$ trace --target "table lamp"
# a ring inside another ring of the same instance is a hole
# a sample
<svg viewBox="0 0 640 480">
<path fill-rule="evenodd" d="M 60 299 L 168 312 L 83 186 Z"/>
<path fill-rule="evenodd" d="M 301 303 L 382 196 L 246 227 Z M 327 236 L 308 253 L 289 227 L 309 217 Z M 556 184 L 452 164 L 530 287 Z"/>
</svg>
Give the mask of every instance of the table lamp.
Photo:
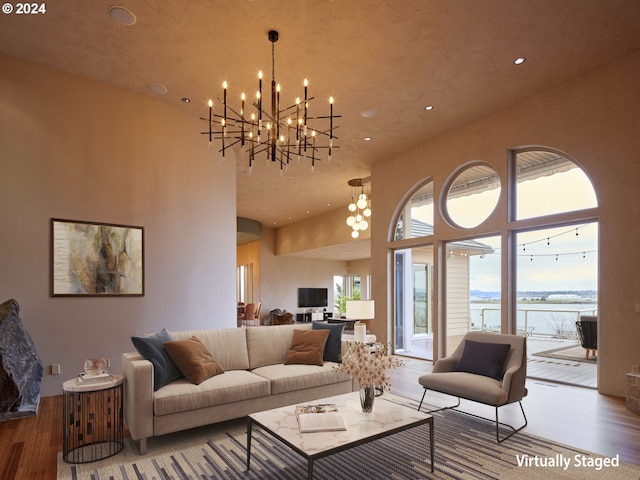
<svg viewBox="0 0 640 480">
<path fill-rule="evenodd" d="M 346 300 L 346 319 L 369 320 L 375 318 L 375 304 L 374 300 Z M 357 322 L 354 326 L 354 339 L 358 342 L 366 343 L 366 324 Z"/>
</svg>

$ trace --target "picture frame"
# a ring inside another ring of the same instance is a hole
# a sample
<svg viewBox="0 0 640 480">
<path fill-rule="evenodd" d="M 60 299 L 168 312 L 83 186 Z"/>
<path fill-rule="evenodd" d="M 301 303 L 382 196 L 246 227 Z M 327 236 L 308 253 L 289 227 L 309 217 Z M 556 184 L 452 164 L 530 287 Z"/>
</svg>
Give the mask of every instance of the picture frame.
<svg viewBox="0 0 640 480">
<path fill-rule="evenodd" d="M 115 296 L 144 296 L 144 227 L 96 222 L 89 222 L 51 218 L 51 296 L 92 296 L 96 297 Z"/>
</svg>

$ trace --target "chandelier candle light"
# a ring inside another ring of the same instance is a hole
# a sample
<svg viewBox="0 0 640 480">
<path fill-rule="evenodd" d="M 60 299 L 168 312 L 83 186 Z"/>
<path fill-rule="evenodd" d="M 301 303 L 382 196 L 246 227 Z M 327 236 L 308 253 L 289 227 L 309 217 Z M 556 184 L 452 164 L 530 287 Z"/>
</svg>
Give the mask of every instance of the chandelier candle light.
<svg viewBox="0 0 640 480">
<path fill-rule="evenodd" d="M 241 155 L 249 153 L 249 172 L 251 173 L 257 157 L 262 154 L 266 155 L 267 160 L 279 163 L 281 175 L 288 167 L 294 155 L 300 163 L 303 159 L 311 159 L 311 170 L 314 171 L 316 161 L 322 161 L 322 152 L 326 152 L 327 161 L 331 160 L 333 149 L 339 147 L 332 144 L 336 138 L 334 119 L 342 117 L 333 113 L 333 97 L 329 97 L 329 116 L 310 116 L 310 104 L 314 97 L 309 97 L 309 82 L 304 78 L 304 103 L 297 97 L 294 104 L 283 107 L 280 102 L 281 85 L 275 81 L 275 44 L 278 40 L 278 31 L 272 30 L 267 34 L 272 47 L 271 109 L 267 112 L 263 107 L 263 99 L 262 70 L 258 74 L 258 88 L 255 99 L 250 105 L 256 110 L 248 116 L 245 110 L 245 93 L 241 93 L 241 106 L 239 112 L 230 105 L 227 98 L 228 83 L 223 82 L 223 99 L 218 101 L 222 106 L 222 114 L 214 112 L 214 100 L 208 102 L 209 111 L 208 118 L 200 118 L 208 122 L 208 130 L 200 133 L 208 136 L 210 150 L 214 139 L 222 141 L 220 151 L 224 157 L 227 149 L 239 144 Z"/>
<path fill-rule="evenodd" d="M 346 220 L 347 225 L 352 228 L 351 236 L 355 239 L 359 237 L 359 232 L 367 229 L 369 225 L 366 219 L 371 216 L 370 199 L 364 191 L 365 179 L 352 179 L 347 182 L 350 186 L 355 188 L 360 187 L 360 193 L 356 200 L 356 194 L 352 194 L 351 199 L 352 200 L 348 207 L 350 214 Z"/>
</svg>

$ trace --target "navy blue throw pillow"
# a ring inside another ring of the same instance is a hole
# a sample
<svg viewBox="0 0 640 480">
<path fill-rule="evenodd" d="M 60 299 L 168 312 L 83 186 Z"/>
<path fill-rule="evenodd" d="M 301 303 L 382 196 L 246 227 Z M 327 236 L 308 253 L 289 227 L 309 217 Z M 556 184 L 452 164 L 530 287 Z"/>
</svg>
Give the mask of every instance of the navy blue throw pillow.
<svg viewBox="0 0 640 480">
<path fill-rule="evenodd" d="M 341 341 L 344 328 L 344 323 L 329 323 L 313 322 L 312 329 L 315 330 L 325 329 L 330 331 L 329 336 L 325 345 L 323 356 L 324 361 L 340 362 L 341 346 Z"/>
<path fill-rule="evenodd" d="M 509 344 L 477 342 L 469 340 L 465 340 L 465 344 L 462 356 L 458 362 L 455 371 L 471 373 L 485 376 L 493 378 L 497 380 L 502 380 L 503 374 L 504 362 L 511 347 Z"/>
<path fill-rule="evenodd" d="M 164 346 L 164 342 L 169 342 L 173 340 L 168 331 L 164 328 L 161 332 L 152 335 L 139 337 L 131 337 L 134 346 L 140 355 L 152 363 L 154 368 L 154 391 L 171 382 L 184 376 L 169 356 Z"/>
</svg>

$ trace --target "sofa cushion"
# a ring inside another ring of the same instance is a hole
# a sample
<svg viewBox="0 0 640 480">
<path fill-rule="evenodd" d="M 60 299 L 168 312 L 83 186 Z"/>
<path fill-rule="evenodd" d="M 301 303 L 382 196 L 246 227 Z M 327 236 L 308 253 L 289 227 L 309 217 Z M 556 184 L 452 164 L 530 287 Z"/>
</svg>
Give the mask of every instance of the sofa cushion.
<svg viewBox="0 0 640 480">
<path fill-rule="evenodd" d="M 268 365 L 279 364 L 283 364 L 290 348 L 293 336 L 294 329 L 311 329 L 312 325 L 308 322 L 307 324 L 254 327 L 246 328 L 246 336 L 247 340 L 250 369 Z"/>
<path fill-rule="evenodd" d="M 501 380 L 504 374 L 504 362 L 511 347 L 510 344 L 477 342 L 469 340 L 465 340 L 464 350 L 461 357 L 456 366 L 455 371 L 471 373 L 486 376 L 497 380 Z"/>
<path fill-rule="evenodd" d="M 247 370 L 249 367 L 249 357 L 247 349 L 247 345 L 246 328 L 230 328 L 226 329 L 218 329 L 196 330 L 173 332 L 171 334 L 174 340 L 186 340 L 193 336 L 197 336 L 207 348 L 211 355 L 215 358 L 225 371 L 234 370 Z"/>
<path fill-rule="evenodd" d="M 332 362 L 327 362 L 322 366 L 297 364 L 291 365 L 271 365 L 262 367 L 252 370 L 252 373 L 268 379 L 271 383 L 271 394 L 274 395 L 326 385 L 352 380 L 349 376 L 341 372 L 336 371 L 337 364 Z"/>
<path fill-rule="evenodd" d="M 340 356 L 341 354 L 341 340 L 345 325 L 344 323 L 334 323 L 334 324 L 319 322 L 313 322 L 313 327 L 311 328 L 315 330 L 320 329 L 326 329 L 330 331 L 330 333 L 325 346 L 322 360 L 334 362 L 341 362 Z"/>
<path fill-rule="evenodd" d="M 316 365 L 320 366 L 324 364 L 323 357 L 324 349 L 330 332 L 327 330 L 302 330 L 296 329 L 293 333 L 292 343 L 285 360 L 285 365 L 296 364 Z"/>
<path fill-rule="evenodd" d="M 268 396 L 270 392 L 270 384 L 269 380 L 245 370 L 233 370 L 210 378 L 198 385 L 193 384 L 184 378 L 171 383 L 154 393 L 153 399 L 154 409 L 154 415 L 159 416 L 193 410 L 250 399 Z"/>
<path fill-rule="evenodd" d="M 224 373 L 224 370 L 219 363 L 215 360 L 202 342 L 196 336 L 192 336 L 190 339 L 167 342 L 164 345 L 170 357 L 189 381 L 195 384 L 200 384 L 205 380 L 213 376 Z"/>
<path fill-rule="evenodd" d="M 137 351 L 147 360 L 151 362 L 153 366 L 154 380 L 154 391 L 173 381 L 183 377 L 182 373 L 169 356 L 164 346 L 165 342 L 173 341 L 173 339 L 167 330 L 163 329 L 160 333 L 138 337 L 131 337 L 132 342 Z"/>
</svg>

